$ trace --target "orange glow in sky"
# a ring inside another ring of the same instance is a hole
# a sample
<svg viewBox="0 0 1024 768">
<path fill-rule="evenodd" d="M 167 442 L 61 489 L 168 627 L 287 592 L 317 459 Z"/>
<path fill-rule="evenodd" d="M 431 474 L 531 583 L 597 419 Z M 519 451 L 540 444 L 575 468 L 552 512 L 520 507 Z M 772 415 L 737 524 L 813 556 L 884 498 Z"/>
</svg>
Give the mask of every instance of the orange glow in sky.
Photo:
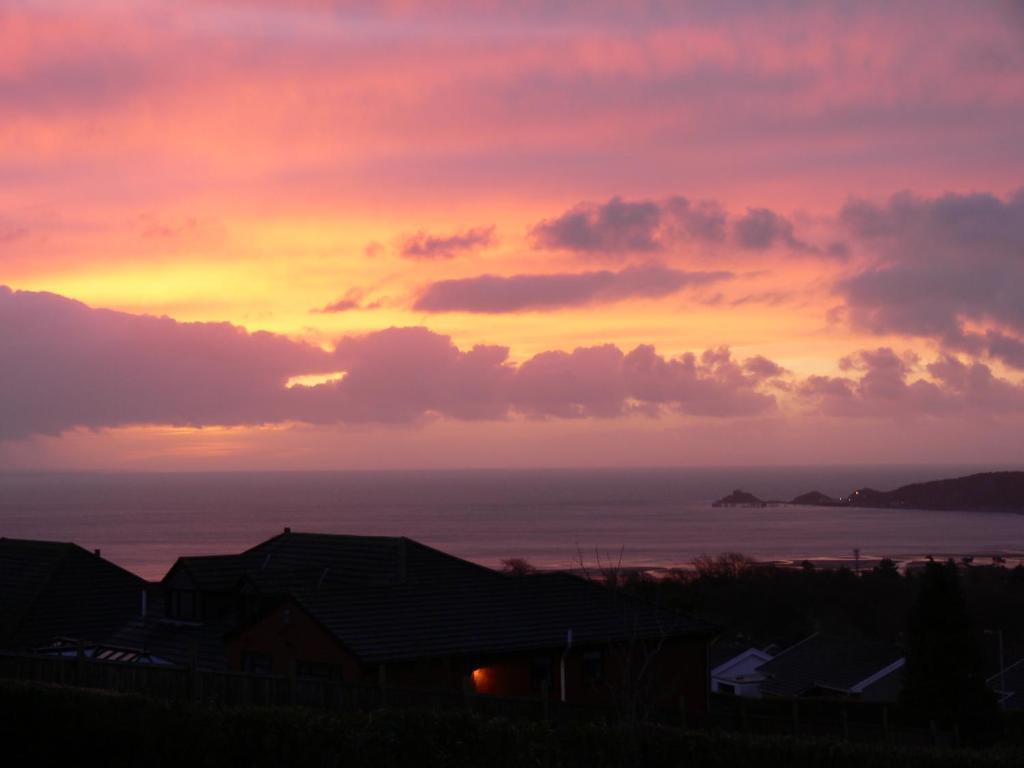
<svg viewBox="0 0 1024 768">
<path fill-rule="evenodd" d="M 76 5 L 55 0 L 17 4 L 0 13 L 0 446 L 0 468 L 300 468 L 1018 460 L 1024 447 L 1024 142 L 1024 16 L 1009 4 L 929 3 L 929 32 L 921 35 L 920 5 L 780 6 L 767 15 L 757 4 L 517 4 L 515 13 L 485 4 L 157 1 Z"/>
</svg>

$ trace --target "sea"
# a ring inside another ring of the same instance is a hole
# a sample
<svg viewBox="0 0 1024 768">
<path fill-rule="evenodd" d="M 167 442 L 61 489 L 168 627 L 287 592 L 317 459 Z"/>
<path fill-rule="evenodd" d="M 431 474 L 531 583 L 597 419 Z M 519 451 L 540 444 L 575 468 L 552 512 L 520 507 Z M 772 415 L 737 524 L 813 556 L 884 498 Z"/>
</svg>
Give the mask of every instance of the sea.
<svg viewBox="0 0 1024 768">
<path fill-rule="evenodd" d="M 1024 560 L 1024 515 L 1008 513 L 802 507 L 714 508 L 710 502 L 740 488 L 766 499 L 786 499 L 814 489 L 838 497 L 862 486 L 888 490 L 908 483 L 962 475 L 993 468 L 938 466 L 833 466 L 550 470 L 391 471 L 176 473 L 0 473 L 0 536 L 75 542 L 149 579 L 160 579 L 178 556 L 238 552 L 284 530 L 365 535 L 404 536 L 494 568 L 509 558 L 522 558 L 541 569 L 608 566 L 657 570 L 686 566 L 700 556 L 735 551 L 759 560 L 831 562 L 884 557 L 905 561 L 926 556 L 1004 556 L 1012 564 Z"/>
</svg>

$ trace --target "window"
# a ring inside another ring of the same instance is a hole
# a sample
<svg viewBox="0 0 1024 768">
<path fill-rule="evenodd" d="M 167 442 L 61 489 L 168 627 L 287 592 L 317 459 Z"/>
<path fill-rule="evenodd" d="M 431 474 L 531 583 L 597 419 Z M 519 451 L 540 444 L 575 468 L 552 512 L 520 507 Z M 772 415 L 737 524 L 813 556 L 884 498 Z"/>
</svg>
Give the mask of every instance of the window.
<svg viewBox="0 0 1024 768">
<path fill-rule="evenodd" d="M 717 692 L 722 694 L 731 695 L 735 695 L 736 691 L 734 684 L 722 683 L 718 683 Z"/>
<path fill-rule="evenodd" d="M 273 659 L 271 655 L 267 654 L 251 652 L 243 652 L 242 657 L 242 665 L 243 671 L 253 674 L 262 675 L 270 675 L 273 667 Z"/>
<path fill-rule="evenodd" d="M 600 651 L 591 651 L 583 654 L 582 661 L 582 675 L 584 683 L 591 686 L 598 684 L 603 678 L 603 657 Z"/>
</svg>

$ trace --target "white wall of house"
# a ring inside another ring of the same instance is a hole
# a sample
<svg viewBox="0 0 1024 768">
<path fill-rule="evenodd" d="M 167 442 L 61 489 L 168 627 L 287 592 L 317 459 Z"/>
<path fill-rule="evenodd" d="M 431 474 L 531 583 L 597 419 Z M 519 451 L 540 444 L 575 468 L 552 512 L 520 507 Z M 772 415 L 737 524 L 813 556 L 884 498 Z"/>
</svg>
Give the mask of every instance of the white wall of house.
<svg viewBox="0 0 1024 768">
<path fill-rule="evenodd" d="M 712 669 L 710 675 L 712 692 L 756 698 L 761 696 L 760 685 L 762 678 L 756 671 L 764 663 L 772 658 L 770 654 L 755 648 L 751 648 Z"/>
</svg>

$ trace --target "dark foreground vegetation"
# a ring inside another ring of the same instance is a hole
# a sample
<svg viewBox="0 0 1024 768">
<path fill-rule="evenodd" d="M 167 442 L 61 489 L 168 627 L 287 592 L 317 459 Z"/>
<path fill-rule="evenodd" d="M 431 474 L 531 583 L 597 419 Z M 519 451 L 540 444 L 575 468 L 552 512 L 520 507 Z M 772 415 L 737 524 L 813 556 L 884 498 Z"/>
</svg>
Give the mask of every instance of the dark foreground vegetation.
<svg viewBox="0 0 1024 768">
<path fill-rule="evenodd" d="M 907 725 L 955 727 L 967 743 L 992 744 L 1004 737 L 1004 719 L 987 681 L 1016 659 L 1024 658 L 1024 566 L 1001 563 L 975 566 L 971 560 L 926 563 L 924 567 L 904 574 L 888 559 L 858 573 L 847 568 L 820 569 L 807 562 L 795 569 L 757 563 L 737 553 L 698 559 L 693 570 L 679 570 L 661 579 L 606 570 L 602 577 L 613 584 L 660 605 L 691 613 L 723 627 L 723 636 L 748 646 L 785 648 L 819 630 L 856 640 L 892 642 L 904 647 L 906 655 L 901 698 L 893 712 Z"/>
<path fill-rule="evenodd" d="M 301 709 L 220 709 L 76 689 L 4 682 L 0 684 L 0 737 L 4 746 L 4 764 L 20 766 L 93 765 L 159 768 L 166 766 L 204 766 L 258 768 L 274 766 L 344 766 L 348 768 L 452 768 L 473 767 L 616 768 L 620 766 L 718 768 L 941 768 L 965 767 L 1007 768 L 1024 764 L 1024 750 L 1011 746 L 974 750 L 915 749 L 809 740 L 787 737 L 761 737 L 650 726 L 615 726 L 579 723 L 557 724 L 487 718 L 472 714 L 385 710 L 363 713 L 330 713 Z"/>
<path fill-rule="evenodd" d="M 931 562 L 903 574 L 893 561 L 885 559 L 869 567 L 818 568 L 808 560 L 794 568 L 757 562 L 735 552 L 696 559 L 692 569 L 678 569 L 661 578 L 605 567 L 594 576 L 665 607 L 688 612 L 744 637 L 753 645 L 790 645 L 817 630 L 853 637 L 890 642 L 904 642 L 912 629 L 912 613 L 924 597 L 936 591 L 939 604 L 931 608 L 936 613 L 958 614 L 977 651 L 993 662 L 997 646 L 991 631 L 1003 631 L 1008 653 L 1024 642 L 1024 566 L 1015 562 L 975 565 L 971 557 L 955 562 Z"/>
</svg>

